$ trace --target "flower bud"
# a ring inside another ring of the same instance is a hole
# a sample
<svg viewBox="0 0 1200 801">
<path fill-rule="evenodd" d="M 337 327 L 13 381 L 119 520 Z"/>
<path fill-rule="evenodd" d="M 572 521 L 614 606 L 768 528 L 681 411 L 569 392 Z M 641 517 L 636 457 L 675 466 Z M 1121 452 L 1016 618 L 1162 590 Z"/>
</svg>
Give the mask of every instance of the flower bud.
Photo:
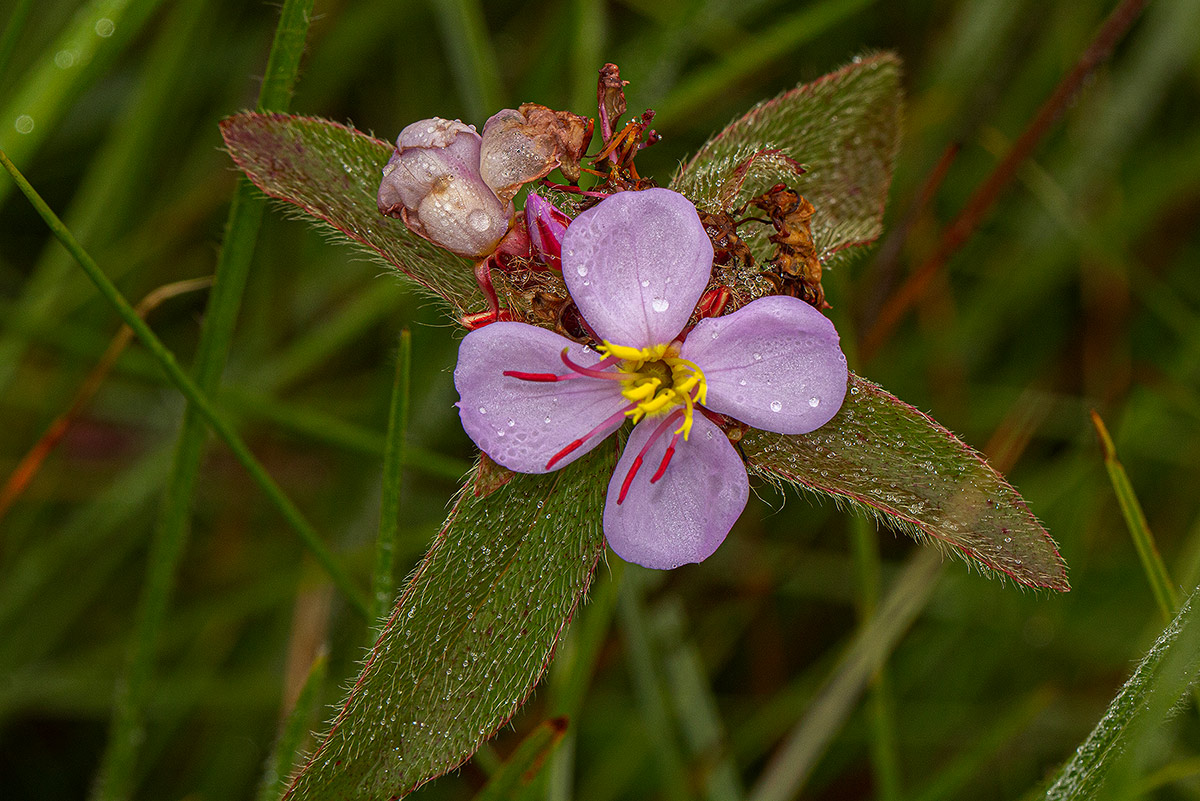
<svg viewBox="0 0 1200 801">
<path fill-rule="evenodd" d="M 542 262 L 556 270 L 561 271 L 561 245 L 562 239 L 570 222 L 570 218 L 555 206 L 531 190 L 526 199 L 524 214 L 532 251 Z"/>
<path fill-rule="evenodd" d="M 491 253 L 508 230 L 513 216 L 512 204 L 506 200 L 502 202 L 482 179 L 479 170 L 481 138 L 474 128 L 457 121 L 434 118 L 410 124 L 399 135 L 394 153 L 384 169 L 377 200 L 380 212 L 391 217 L 399 217 L 412 232 L 459 255 L 479 260 Z"/>
<path fill-rule="evenodd" d="M 566 111 L 555 111 L 537 104 L 525 103 L 515 110 L 505 109 L 492 116 L 485 125 L 483 131 L 480 167 L 483 179 L 501 199 L 507 202 L 513 198 L 523 184 L 542 178 L 558 167 L 571 182 L 579 179 L 580 163 L 592 133 L 592 121 Z"/>
</svg>

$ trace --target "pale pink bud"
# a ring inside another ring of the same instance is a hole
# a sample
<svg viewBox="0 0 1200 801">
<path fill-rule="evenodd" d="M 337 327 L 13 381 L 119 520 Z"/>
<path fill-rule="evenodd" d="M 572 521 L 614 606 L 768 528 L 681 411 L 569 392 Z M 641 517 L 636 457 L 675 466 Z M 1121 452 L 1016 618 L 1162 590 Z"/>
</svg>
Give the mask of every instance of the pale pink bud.
<svg viewBox="0 0 1200 801">
<path fill-rule="evenodd" d="M 410 124 L 399 135 L 393 155 L 384 169 L 377 200 L 380 213 L 399 218 L 416 234 L 454 253 L 474 259 L 481 259 L 492 253 L 509 228 L 513 217 L 512 203 L 501 201 L 482 179 L 479 170 L 481 138 L 474 128 L 457 121 L 433 118 Z"/>
<path fill-rule="evenodd" d="M 532 249 L 542 262 L 556 270 L 561 271 L 561 243 L 571 219 L 550 202 L 531 191 L 527 196 L 524 210 L 526 225 Z"/>
</svg>

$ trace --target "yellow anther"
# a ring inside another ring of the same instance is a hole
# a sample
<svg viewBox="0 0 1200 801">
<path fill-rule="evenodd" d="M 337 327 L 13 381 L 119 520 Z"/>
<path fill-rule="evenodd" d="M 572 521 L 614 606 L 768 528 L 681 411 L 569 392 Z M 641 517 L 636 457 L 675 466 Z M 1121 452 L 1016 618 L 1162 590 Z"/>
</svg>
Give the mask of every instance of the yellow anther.
<svg viewBox="0 0 1200 801">
<path fill-rule="evenodd" d="M 678 345 L 662 344 L 641 348 L 618 345 L 606 341 L 598 348 L 603 356 L 620 360 L 619 370 L 628 376 L 623 382 L 622 394 L 634 405 L 626 413 L 635 424 L 648 417 L 666 414 L 683 405 L 683 422 L 675 432 L 688 439 L 693 423 L 696 404 L 704 404 L 707 393 L 707 385 L 703 371 L 693 362 L 679 357 Z"/>
</svg>

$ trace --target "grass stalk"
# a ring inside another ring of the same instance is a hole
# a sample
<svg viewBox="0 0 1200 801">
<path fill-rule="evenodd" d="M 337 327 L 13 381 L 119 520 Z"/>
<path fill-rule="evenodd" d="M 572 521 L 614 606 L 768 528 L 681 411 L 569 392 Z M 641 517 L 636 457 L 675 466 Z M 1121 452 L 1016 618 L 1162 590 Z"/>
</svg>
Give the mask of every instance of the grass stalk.
<svg viewBox="0 0 1200 801">
<path fill-rule="evenodd" d="M 1177 587 L 1171 579 L 1157 547 L 1143 510 L 1122 463 L 1118 459 L 1113 441 L 1104 423 L 1096 411 L 1091 410 L 1091 420 L 1100 442 L 1107 471 L 1132 540 L 1136 549 L 1144 571 L 1164 620 L 1170 620 L 1178 609 L 1180 600 Z"/>
<path fill-rule="evenodd" d="M 257 795 L 257 801 L 278 801 L 286 789 L 286 784 L 294 766 L 295 758 L 310 730 L 313 720 L 320 706 L 321 694 L 328 668 L 328 655 L 322 651 L 314 661 L 292 708 L 288 713 L 266 766 Z"/>
<path fill-rule="evenodd" d="M 868 623 L 860 630 L 805 714 L 788 735 L 750 795 L 751 801 L 786 801 L 797 795 L 835 735 L 842 727 L 869 681 L 929 600 L 941 569 L 941 553 L 935 548 L 923 548 L 915 552 Z"/>
<path fill-rule="evenodd" d="M 890 684 L 885 660 L 879 667 L 872 680 L 867 711 L 870 738 L 869 745 L 877 798 L 883 801 L 896 801 L 900 796 L 900 776 Z M 850 517 L 851 541 L 858 586 L 860 623 L 865 625 L 877 609 L 880 583 L 881 563 L 875 527 L 868 518 L 857 514 Z"/>
<path fill-rule="evenodd" d="M 33 5 L 33 0 L 17 0 L 17 4 L 13 8 L 4 29 L 3 34 L 0 34 L 0 75 L 5 75 L 14 50 L 27 21 Z"/>
<path fill-rule="evenodd" d="M 401 332 L 388 422 L 382 474 L 381 515 L 377 544 L 373 588 L 373 606 L 371 618 L 381 627 L 385 621 L 396 591 L 394 572 L 395 556 L 395 543 L 399 527 L 404 463 L 406 451 L 410 401 L 410 387 L 412 356 L 412 334 L 406 329 Z"/>
</svg>

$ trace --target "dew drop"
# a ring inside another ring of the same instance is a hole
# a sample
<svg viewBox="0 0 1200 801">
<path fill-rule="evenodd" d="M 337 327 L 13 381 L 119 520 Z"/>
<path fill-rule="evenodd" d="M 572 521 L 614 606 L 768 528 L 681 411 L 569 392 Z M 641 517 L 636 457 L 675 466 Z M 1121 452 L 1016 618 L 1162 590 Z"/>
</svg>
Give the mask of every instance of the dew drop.
<svg viewBox="0 0 1200 801">
<path fill-rule="evenodd" d="M 743 378 L 743 379 L 739 380 L 739 386 L 746 386 L 747 384 L 747 380 Z"/>
<path fill-rule="evenodd" d="M 515 420 L 510 418 L 507 422 L 507 426 L 511 427 L 515 426 Z"/>
<path fill-rule="evenodd" d="M 719 334 L 718 330 L 713 330 L 711 333 L 711 338 L 715 340 L 716 339 L 718 338 Z"/>
<path fill-rule="evenodd" d="M 773 412 L 777 412 L 781 411 L 782 407 L 782 403 L 777 400 L 770 402 L 770 407 Z"/>
<path fill-rule="evenodd" d="M 482 210 L 477 209 L 470 212 L 467 219 L 469 225 L 477 231 L 482 232 L 488 230 L 491 221 L 489 215 Z"/>
<path fill-rule="evenodd" d="M 15 130 L 20 134 L 28 134 L 32 132 L 35 126 L 35 121 L 30 115 L 21 115 L 16 118 L 14 125 Z"/>
<path fill-rule="evenodd" d="M 649 281 L 647 280 L 643 280 L 641 281 L 641 285 L 644 289 L 645 288 L 649 286 Z"/>
<path fill-rule="evenodd" d="M 501 430 L 497 430 L 497 436 L 500 437 L 504 437 L 505 435 L 505 431 Z"/>
<path fill-rule="evenodd" d="M 763 357 L 761 353 L 757 352 L 753 353 L 753 359 L 756 361 L 761 361 Z"/>
<path fill-rule="evenodd" d="M 546 416 L 544 419 L 544 423 L 548 424 L 552 421 L 551 420 L 550 416 Z"/>
<path fill-rule="evenodd" d="M 816 408 L 820 403 L 819 398 L 815 397 L 810 397 L 808 402 L 810 407 Z"/>
<path fill-rule="evenodd" d="M 665 298 L 657 297 L 651 300 L 651 308 L 656 312 L 665 312 L 669 307 L 669 301 Z"/>
<path fill-rule="evenodd" d="M 97 20 L 94 26 L 94 30 L 97 35 L 103 38 L 109 38 L 115 31 L 115 23 L 106 16 Z"/>
<path fill-rule="evenodd" d="M 479 406 L 479 413 L 482 415 L 487 413 L 486 407 L 481 406 L 480 408 Z"/>
<path fill-rule="evenodd" d="M 586 276 L 588 272 L 588 268 L 584 265 L 578 265 L 576 269 L 579 276 Z M 573 255 L 573 251 L 569 251 L 569 255 Z"/>
</svg>

